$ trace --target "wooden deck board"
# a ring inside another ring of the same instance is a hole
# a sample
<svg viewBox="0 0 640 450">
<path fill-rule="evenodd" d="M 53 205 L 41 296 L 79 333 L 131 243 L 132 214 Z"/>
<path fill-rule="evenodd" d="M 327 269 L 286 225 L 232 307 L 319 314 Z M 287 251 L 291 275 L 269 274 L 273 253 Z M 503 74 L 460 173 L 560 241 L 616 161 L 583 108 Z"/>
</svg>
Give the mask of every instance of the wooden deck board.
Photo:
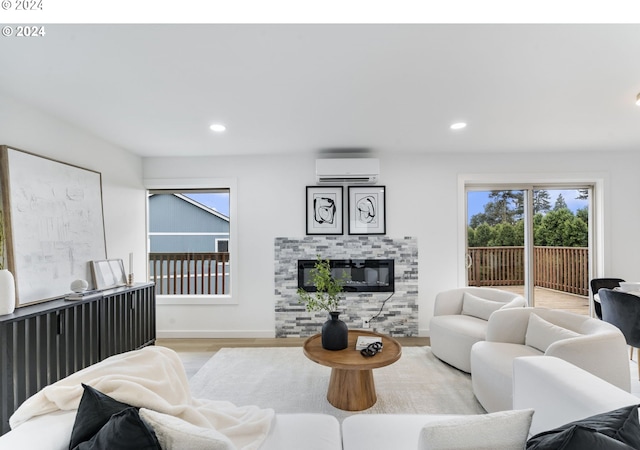
<svg viewBox="0 0 640 450">
<path fill-rule="evenodd" d="M 551 309 L 559 309 L 568 311 L 583 315 L 590 315 L 589 297 L 566 293 L 545 288 L 534 287 L 534 306 L 550 308 Z M 524 286 L 496 286 L 495 288 L 523 295 L 524 290 Z"/>
</svg>

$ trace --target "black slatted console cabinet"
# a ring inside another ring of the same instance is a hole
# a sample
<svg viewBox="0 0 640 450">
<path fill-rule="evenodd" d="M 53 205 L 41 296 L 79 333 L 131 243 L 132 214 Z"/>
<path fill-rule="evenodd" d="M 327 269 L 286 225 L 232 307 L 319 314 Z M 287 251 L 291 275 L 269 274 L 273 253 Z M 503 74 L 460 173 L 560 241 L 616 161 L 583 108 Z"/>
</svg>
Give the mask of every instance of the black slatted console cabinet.
<svg viewBox="0 0 640 450">
<path fill-rule="evenodd" d="M 0 317 L 0 435 L 9 431 L 9 418 L 21 403 L 44 387 L 88 366 L 115 354 L 136 349 L 156 343 L 155 285 L 151 283 L 138 283 L 133 286 L 117 288 L 103 291 L 100 296 L 86 300 L 70 301 L 59 299 L 15 309 L 14 313 Z"/>
</svg>

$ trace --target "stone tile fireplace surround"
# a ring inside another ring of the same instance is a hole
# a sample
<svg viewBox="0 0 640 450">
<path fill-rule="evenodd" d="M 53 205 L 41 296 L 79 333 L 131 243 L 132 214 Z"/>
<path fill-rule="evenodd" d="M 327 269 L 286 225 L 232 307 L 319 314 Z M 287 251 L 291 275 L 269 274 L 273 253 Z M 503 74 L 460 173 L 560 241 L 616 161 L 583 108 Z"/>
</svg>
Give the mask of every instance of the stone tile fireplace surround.
<svg viewBox="0 0 640 450">
<path fill-rule="evenodd" d="M 322 324 L 329 318 L 325 312 L 313 313 L 307 312 L 303 304 L 298 303 L 297 289 L 298 283 L 297 261 L 301 259 L 315 259 L 319 254 L 322 258 L 335 259 L 393 259 L 395 263 L 395 293 L 384 305 L 381 313 L 371 324 L 370 329 L 397 337 L 418 336 L 418 256 L 417 237 L 392 238 L 385 236 L 308 236 L 301 238 L 275 237 L 275 331 L 276 337 L 307 337 L 319 332 Z M 340 319 L 344 321 L 350 329 L 362 328 L 362 319 L 375 316 L 391 293 L 386 292 L 372 293 L 345 293 L 341 305 Z"/>
</svg>

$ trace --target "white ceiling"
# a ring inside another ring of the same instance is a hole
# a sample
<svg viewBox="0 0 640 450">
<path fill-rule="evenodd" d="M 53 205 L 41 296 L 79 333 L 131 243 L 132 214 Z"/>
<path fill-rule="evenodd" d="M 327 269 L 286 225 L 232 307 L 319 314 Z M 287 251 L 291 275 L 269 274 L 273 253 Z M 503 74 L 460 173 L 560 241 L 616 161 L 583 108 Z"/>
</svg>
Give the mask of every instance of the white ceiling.
<svg viewBox="0 0 640 450">
<path fill-rule="evenodd" d="M 298 152 L 319 152 L 329 149 L 369 149 L 375 152 L 471 152 L 640 150 L 640 108 L 634 104 L 640 89 L 640 25 L 432 25 L 47 25 L 44 38 L 0 38 L 0 90 L 139 155 L 146 156 L 203 155 L 247 155 Z M 207 128 L 213 122 L 225 123 L 228 131 L 217 135 Z M 469 126 L 454 133 L 448 125 L 464 119 Z"/>
</svg>

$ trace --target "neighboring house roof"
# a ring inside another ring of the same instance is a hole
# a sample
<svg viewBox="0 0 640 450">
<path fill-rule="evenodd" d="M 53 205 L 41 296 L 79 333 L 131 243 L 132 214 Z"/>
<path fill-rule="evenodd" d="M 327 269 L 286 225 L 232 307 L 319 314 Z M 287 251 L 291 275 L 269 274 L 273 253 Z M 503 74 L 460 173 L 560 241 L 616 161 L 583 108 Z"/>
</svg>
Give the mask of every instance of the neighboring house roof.
<svg viewBox="0 0 640 450">
<path fill-rule="evenodd" d="M 149 233 L 174 232 L 178 233 L 229 232 L 230 218 L 216 210 L 186 196 L 179 193 L 171 193 L 167 194 L 150 194 L 149 199 L 150 208 L 149 213 Z"/>
<path fill-rule="evenodd" d="M 195 206 L 228 222 L 229 222 L 229 217 L 221 213 L 214 209 L 200 203 L 182 194 L 174 193 L 173 195 L 178 198 L 187 202 Z"/>
</svg>

